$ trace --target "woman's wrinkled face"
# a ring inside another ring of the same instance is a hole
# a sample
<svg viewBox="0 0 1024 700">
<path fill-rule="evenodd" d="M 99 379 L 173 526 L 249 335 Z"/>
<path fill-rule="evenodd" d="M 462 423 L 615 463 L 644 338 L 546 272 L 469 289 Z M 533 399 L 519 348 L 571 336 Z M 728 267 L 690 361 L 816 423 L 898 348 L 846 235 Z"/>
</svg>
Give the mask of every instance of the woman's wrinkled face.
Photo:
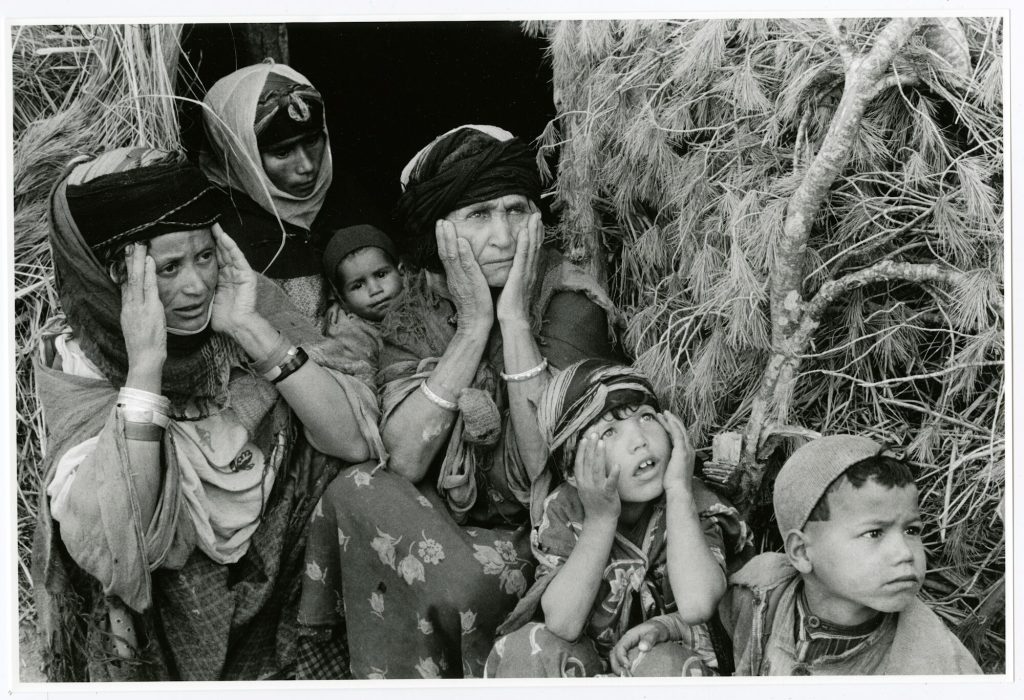
<svg viewBox="0 0 1024 700">
<path fill-rule="evenodd" d="M 321 132 L 297 137 L 283 141 L 260 151 L 263 168 L 273 185 L 283 192 L 301 199 L 312 194 L 318 180 L 326 142 L 326 136 Z"/>
<path fill-rule="evenodd" d="M 149 241 L 148 254 L 154 260 L 158 293 L 164 308 L 167 327 L 187 331 L 201 330 L 207 322 L 218 279 L 218 267 L 215 242 L 211 230 L 203 229 L 170 233 L 155 237 Z"/>
<path fill-rule="evenodd" d="M 511 269 L 518 238 L 526 229 L 531 214 L 538 209 L 526 196 L 515 194 L 500 197 L 466 206 L 452 212 L 445 218 L 454 223 L 457 236 L 467 240 L 489 286 L 497 288 L 504 287 Z"/>
</svg>

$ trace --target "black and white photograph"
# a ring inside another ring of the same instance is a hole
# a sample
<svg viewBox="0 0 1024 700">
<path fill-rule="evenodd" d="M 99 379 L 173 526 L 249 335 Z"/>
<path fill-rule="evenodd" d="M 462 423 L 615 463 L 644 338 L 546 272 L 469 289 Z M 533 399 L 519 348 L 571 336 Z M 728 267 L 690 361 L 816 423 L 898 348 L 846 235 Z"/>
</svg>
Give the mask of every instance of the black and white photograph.
<svg viewBox="0 0 1024 700">
<path fill-rule="evenodd" d="M 994 698 L 1010 692 L 1014 673 L 1011 329 L 1010 11 L 935 5 L 929 8 L 672 9 L 433 14 L 302 15 L 297 8 L 223 18 L 93 15 L 38 19 L 22 6 L 5 18 L 10 136 L 5 226 L 11 261 L 9 569 L 9 692 L 174 690 L 174 682 L 242 681 L 280 693 L 408 688 L 671 697 L 697 691 L 788 697 L 871 692 L 868 675 L 922 698 L 926 681 L 943 694 L 987 682 Z"/>
</svg>

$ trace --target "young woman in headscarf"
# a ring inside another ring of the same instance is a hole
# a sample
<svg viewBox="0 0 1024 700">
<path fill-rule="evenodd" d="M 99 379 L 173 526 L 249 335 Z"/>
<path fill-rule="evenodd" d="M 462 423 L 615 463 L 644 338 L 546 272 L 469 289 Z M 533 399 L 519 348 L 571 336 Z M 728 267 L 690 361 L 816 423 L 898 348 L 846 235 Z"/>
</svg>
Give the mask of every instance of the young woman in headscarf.
<svg viewBox="0 0 1024 700">
<path fill-rule="evenodd" d="M 219 227 L 219 192 L 179 154 L 125 147 L 74 165 L 52 191 L 50 238 L 57 288 L 68 326 L 46 346 L 35 377 L 48 428 L 47 459 L 32 563 L 49 680 L 203 680 L 272 678 L 294 673 L 295 619 L 304 537 L 313 504 L 342 465 L 382 455 L 372 386 L 351 375 L 367 369 L 336 342 L 325 340 L 276 287 L 251 269 L 237 245 Z"/>
<path fill-rule="evenodd" d="M 324 311 L 326 287 L 319 267 L 324 245 L 324 232 L 348 225 L 379 221 L 379 217 L 349 177 L 334 175 L 322 96 L 303 75 L 283 64 L 262 63 L 239 69 L 215 82 L 205 97 L 203 115 L 207 147 L 200 155 L 200 166 L 212 182 L 225 189 L 230 199 L 221 222 L 225 231 L 234 238 L 253 268 L 279 283 L 293 301 L 309 318 L 319 320 Z"/>
<path fill-rule="evenodd" d="M 324 518 L 311 531 L 299 623 L 316 632 L 324 651 L 347 629 L 352 674 L 358 678 L 480 677 L 497 625 L 526 590 L 533 571 L 527 538 L 531 490 L 546 494 L 545 452 L 532 407 L 554 370 L 586 356 L 615 356 L 611 330 L 616 311 L 594 279 L 541 246 L 540 181 L 529 147 L 508 132 L 492 126 L 464 126 L 442 135 L 419 152 L 404 170 L 398 213 L 406 234 L 405 256 L 419 270 L 408 275 L 406 292 L 384 316 L 381 367 L 382 437 L 391 455 L 387 471 L 354 468 L 342 473 L 323 497 Z M 346 672 L 341 654 L 324 652 L 309 667 L 311 677 L 336 677 Z"/>
</svg>

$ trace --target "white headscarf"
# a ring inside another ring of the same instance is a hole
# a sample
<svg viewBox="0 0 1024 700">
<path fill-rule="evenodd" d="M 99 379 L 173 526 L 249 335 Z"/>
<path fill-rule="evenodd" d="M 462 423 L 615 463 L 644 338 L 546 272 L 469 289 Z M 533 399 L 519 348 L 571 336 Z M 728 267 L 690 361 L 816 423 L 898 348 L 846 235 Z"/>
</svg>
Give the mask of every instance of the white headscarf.
<svg viewBox="0 0 1024 700">
<path fill-rule="evenodd" d="M 263 169 L 254 128 L 257 104 L 269 73 L 273 72 L 299 83 L 312 85 L 303 75 L 283 64 L 261 63 L 240 69 L 218 80 L 211 88 L 204 99 L 203 117 L 206 134 L 215 152 L 203 152 L 200 156 L 200 167 L 210 180 L 219 185 L 242 190 L 268 212 L 289 223 L 308 230 L 319 212 L 332 181 L 332 161 L 326 121 L 324 127 L 325 143 L 317 183 L 312 193 L 305 197 L 297 197 L 276 188 Z"/>
</svg>

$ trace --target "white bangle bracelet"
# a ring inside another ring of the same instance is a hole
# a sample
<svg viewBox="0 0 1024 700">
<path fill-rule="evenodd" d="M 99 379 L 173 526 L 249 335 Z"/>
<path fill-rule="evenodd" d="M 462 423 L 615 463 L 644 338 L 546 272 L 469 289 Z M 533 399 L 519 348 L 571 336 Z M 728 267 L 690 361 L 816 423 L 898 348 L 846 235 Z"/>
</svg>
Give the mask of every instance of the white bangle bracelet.
<svg viewBox="0 0 1024 700">
<path fill-rule="evenodd" d="M 537 366 L 518 373 L 508 374 L 501 372 L 500 375 L 503 380 L 507 382 L 517 382 L 529 380 L 541 374 L 548 366 L 548 362 L 547 358 L 543 358 L 541 362 Z"/>
<path fill-rule="evenodd" d="M 118 394 L 117 405 L 127 421 L 139 423 L 150 423 L 155 424 L 162 428 L 166 428 L 169 422 L 170 401 L 167 397 L 150 392 L 122 386 Z"/>
<path fill-rule="evenodd" d="M 453 412 L 458 410 L 458 404 L 440 397 L 429 388 L 425 380 L 420 383 L 420 389 L 427 399 L 442 409 Z"/>
</svg>

